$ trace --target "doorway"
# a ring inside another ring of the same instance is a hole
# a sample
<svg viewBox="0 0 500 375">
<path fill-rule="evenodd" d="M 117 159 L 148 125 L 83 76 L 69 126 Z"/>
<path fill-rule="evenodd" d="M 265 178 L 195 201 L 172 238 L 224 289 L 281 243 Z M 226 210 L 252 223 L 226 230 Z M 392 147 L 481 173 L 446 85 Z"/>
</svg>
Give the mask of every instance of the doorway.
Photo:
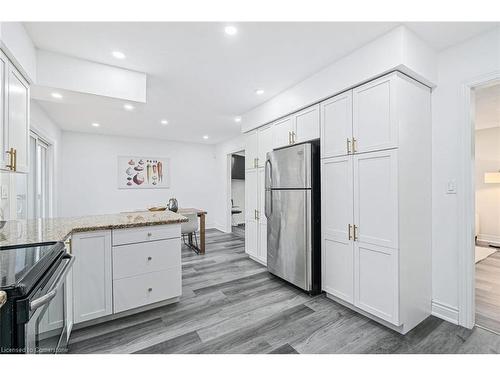
<svg viewBox="0 0 500 375">
<path fill-rule="evenodd" d="M 475 273 L 475 321 L 477 325 L 500 334 L 500 82 L 489 86 L 476 88 L 474 98 L 474 137 L 475 145 L 474 150 L 475 190 L 475 213 L 474 217 L 475 231 L 475 247 L 474 251 Z"/>
<path fill-rule="evenodd" d="M 245 236 L 245 151 L 242 150 L 231 154 L 231 166 L 230 197 L 231 201 L 230 205 L 231 209 L 231 232 L 239 237 L 244 238 Z"/>
</svg>

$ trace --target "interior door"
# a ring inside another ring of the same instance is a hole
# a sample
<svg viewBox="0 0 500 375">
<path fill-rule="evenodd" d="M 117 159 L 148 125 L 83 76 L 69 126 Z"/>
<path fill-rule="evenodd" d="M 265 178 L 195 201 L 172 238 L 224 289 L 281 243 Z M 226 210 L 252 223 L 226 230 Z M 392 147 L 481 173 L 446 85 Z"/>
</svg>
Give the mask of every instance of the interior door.
<svg viewBox="0 0 500 375">
<path fill-rule="evenodd" d="M 16 170 L 19 172 L 28 172 L 28 143 L 29 121 L 29 85 L 15 69 L 13 66 L 9 65 L 8 100 L 8 131 L 9 147 L 16 149 Z"/>
<path fill-rule="evenodd" d="M 258 200 L 258 173 L 259 169 L 251 169 L 246 171 L 245 176 L 245 249 L 246 253 L 254 257 L 258 257 L 258 222 L 257 218 Z"/>
<path fill-rule="evenodd" d="M 255 131 L 245 135 L 245 169 L 251 169 L 256 167 L 256 160 L 258 157 L 258 136 L 257 131 Z"/>
<path fill-rule="evenodd" d="M 273 129 L 271 125 L 262 129 L 259 129 L 258 134 L 258 167 L 264 167 L 266 161 L 266 157 L 267 153 L 273 150 Z"/>
<path fill-rule="evenodd" d="M 293 118 L 290 116 L 275 122 L 272 127 L 273 129 L 273 148 L 277 148 L 289 145 L 291 144 L 291 133 L 294 127 L 293 124 Z"/>
<path fill-rule="evenodd" d="M 299 143 L 311 140 L 318 139 L 320 136 L 320 120 L 319 105 L 314 105 L 303 110 L 294 115 L 295 119 L 295 130 L 291 130 L 295 132 L 294 143 Z"/>
<path fill-rule="evenodd" d="M 357 227 L 356 234 L 356 240 L 364 244 L 369 244 L 391 248 L 398 249 L 398 187 L 397 164 L 397 149 L 354 155 L 354 223 Z"/>
<path fill-rule="evenodd" d="M 321 166 L 322 186 L 321 190 L 322 198 L 322 286 L 323 290 L 350 303 L 354 303 L 354 251 L 352 237 L 353 211 L 353 164 L 351 155 L 321 160 Z"/>
<path fill-rule="evenodd" d="M 267 265 L 270 272 L 286 280 L 303 289 L 310 290 L 310 275 L 307 270 L 311 261 L 310 257 L 311 251 L 311 231 L 310 224 L 311 194 L 311 190 L 272 190 L 271 205 L 268 218 Z"/>
<path fill-rule="evenodd" d="M 267 262 L 267 219 L 265 213 L 265 172 L 264 168 L 259 168 L 258 171 L 258 213 L 259 235 L 258 257 L 265 265 Z"/>
<path fill-rule="evenodd" d="M 399 313 L 398 250 L 387 248 L 370 244 L 366 244 L 355 241 L 355 283 L 356 287 L 355 294 L 355 305 L 360 308 L 393 324 L 399 325 Z"/>
<path fill-rule="evenodd" d="M 356 152 L 364 152 L 380 150 L 397 147 L 397 132 L 396 99 L 396 75 L 381 78 L 368 83 L 353 90 L 353 136 L 356 140 Z"/>
<path fill-rule="evenodd" d="M 345 155 L 352 151 L 352 90 L 351 90 L 334 97 L 322 103 L 321 104 L 321 157 L 329 157 Z"/>
</svg>

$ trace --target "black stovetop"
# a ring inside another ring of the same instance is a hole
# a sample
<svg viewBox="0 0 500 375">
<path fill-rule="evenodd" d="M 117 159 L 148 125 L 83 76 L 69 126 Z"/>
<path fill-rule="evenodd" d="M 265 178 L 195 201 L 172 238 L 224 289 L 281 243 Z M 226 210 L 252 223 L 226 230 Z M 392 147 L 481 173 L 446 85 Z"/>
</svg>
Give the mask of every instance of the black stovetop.
<svg viewBox="0 0 500 375">
<path fill-rule="evenodd" d="M 40 244 L 0 247 L 0 290 L 6 291 L 8 295 L 22 296 L 27 294 L 33 288 L 43 275 L 50 267 L 61 255 L 64 251 L 64 244 L 60 241 Z"/>
</svg>

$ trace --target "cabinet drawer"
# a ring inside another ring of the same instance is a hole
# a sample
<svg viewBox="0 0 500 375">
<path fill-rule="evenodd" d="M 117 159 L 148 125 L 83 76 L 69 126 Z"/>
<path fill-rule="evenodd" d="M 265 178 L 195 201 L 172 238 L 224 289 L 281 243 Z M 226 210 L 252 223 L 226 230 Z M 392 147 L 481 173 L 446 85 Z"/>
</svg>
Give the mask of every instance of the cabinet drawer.
<svg viewBox="0 0 500 375">
<path fill-rule="evenodd" d="M 177 266 L 166 270 L 135 276 L 113 281 L 113 305 L 115 314 L 120 312 L 172 298 L 180 296 L 182 288 L 181 279 L 181 268 Z"/>
<path fill-rule="evenodd" d="M 130 228 L 113 230 L 113 246 L 135 243 L 174 238 L 180 238 L 180 224 L 170 224 L 166 225 L 149 226 L 134 228 Z"/>
<path fill-rule="evenodd" d="M 118 246 L 113 248 L 113 279 L 119 279 L 146 273 L 158 271 L 174 267 L 181 267 L 181 244 L 178 238 L 173 239 L 154 241 Z"/>
</svg>

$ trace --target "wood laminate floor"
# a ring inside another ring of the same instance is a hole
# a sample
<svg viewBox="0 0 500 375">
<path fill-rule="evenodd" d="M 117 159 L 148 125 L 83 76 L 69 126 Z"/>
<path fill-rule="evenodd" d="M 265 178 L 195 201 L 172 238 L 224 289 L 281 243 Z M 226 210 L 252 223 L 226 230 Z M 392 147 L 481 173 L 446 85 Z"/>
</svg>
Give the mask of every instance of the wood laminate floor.
<svg viewBox="0 0 500 375">
<path fill-rule="evenodd" d="M 268 273 L 266 268 L 248 258 L 244 251 L 244 238 L 239 235 L 227 234 L 214 230 L 208 230 L 206 256 L 197 255 L 187 248 L 182 248 L 183 274 L 183 296 L 178 303 L 72 332 L 69 348 L 70 353 L 278 353 L 282 354 L 305 353 L 500 353 L 500 336 L 479 328 L 469 330 L 431 316 L 416 328 L 404 336 L 382 326 L 328 299 L 323 295 L 311 297 Z"/>
<path fill-rule="evenodd" d="M 484 259 L 476 264 L 476 284 L 475 288 L 476 294 L 476 324 L 494 331 L 500 333 L 500 251 L 497 252 Z"/>
</svg>

